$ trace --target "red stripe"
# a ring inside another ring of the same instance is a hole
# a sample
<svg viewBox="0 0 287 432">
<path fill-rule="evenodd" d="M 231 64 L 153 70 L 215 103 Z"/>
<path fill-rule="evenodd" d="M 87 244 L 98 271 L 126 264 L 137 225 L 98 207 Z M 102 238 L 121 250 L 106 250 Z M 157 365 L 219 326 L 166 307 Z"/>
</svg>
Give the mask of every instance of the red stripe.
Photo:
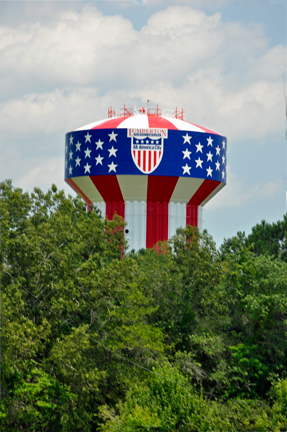
<svg viewBox="0 0 287 432">
<path fill-rule="evenodd" d="M 217 187 L 221 182 L 220 181 L 210 180 L 204 180 L 204 181 L 195 193 L 190 200 L 187 205 L 201 205 L 201 204 Z"/>
<path fill-rule="evenodd" d="M 152 171 L 151 170 L 151 151 L 148 151 L 148 172 Z"/>
<path fill-rule="evenodd" d="M 198 227 L 198 206 L 196 205 L 191 204 L 187 204 L 186 209 L 186 224 L 189 225 Z"/>
<path fill-rule="evenodd" d="M 134 151 L 133 150 L 134 159 L 135 157 L 136 152 Z"/>
<path fill-rule="evenodd" d="M 141 167 L 141 153 L 142 152 L 138 151 L 138 166 Z"/>
<path fill-rule="evenodd" d="M 143 151 L 143 171 L 146 172 L 146 151 Z"/>
<path fill-rule="evenodd" d="M 190 122 L 185 121 L 187 122 L 185 123 L 188 123 L 197 127 L 208 133 L 219 135 L 220 135 L 220 134 L 216 132 L 201 126 Z"/>
<path fill-rule="evenodd" d="M 68 185 L 69 183 L 69 185 L 77 194 L 81 195 L 84 200 L 88 205 L 92 205 L 92 203 L 89 199 L 81 190 L 75 183 L 71 178 L 69 178 L 65 180 Z"/>
<path fill-rule="evenodd" d="M 159 241 L 168 240 L 168 204 L 178 180 L 178 177 L 150 176 L 148 177 L 147 200 L 147 212 L 146 247 L 151 248 Z"/>
<path fill-rule="evenodd" d="M 150 129 L 151 128 L 163 128 L 167 129 L 178 130 L 174 125 L 174 124 L 169 121 L 168 120 L 161 117 L 156 116 L 152 116 L 148 115 L 148 120 Z"/>
<path fill-rule="evenodd" d="M 158 202 L 160 201 L 155 202 L 149 201 L 151 202 L 147 202 L 147 220 L 146 243 L 146 247 L 151 248 L 159 241 L 163 241 L 168 239 L 168 202 Z"/>
<path fill-rule="evenodd" d="M 119 118 L 115 118 L 105 121 L 102 123 L 92 128 L 91 130 L 96 129 L 113 129 L 118 127 L 126 118 L 122 117 L 117 117 Z"/>
<path fill-rule="evenodd" d="M 106 217 L 110 220 L 112 219 L 115 212 L 124 218 L 125 216 L 125 210 L 124 201 L 118 181 L 116 175 L 104 175 L 100 176 L 89 176 L 106 203 Z"/>
<path fill-rule="evenodd" d="M 178 180 L 178 177 L 166 176 L 158 176 L 150 175 L 148 178 L 147 197 L 147 201 L 154 201 L 165 202 L 165 201 L 169 202 Z"/>
<path fill-rule="evenodd" d="M 155 150 L 154 155 L 154 160 L 153 169 L 156 165 L 157 153 Z"/>
<path fill-rule="evenodd" d="M 124 219 L 125 219 L 125 205 L 124 201 L 107 201 L 106 204 L 106 216 L 108 220 L 112 220 L 115 213 L 116 213 Z"/>
<path fill-rule="evenodd" d="M 117 176 L 115 175 L 101 175 L 99 176 L 90 176 L 90 178 L 94 184 L 105 201 L 123 201 L 123 197 L 121 191 L 118 181 Z"/>
</svg>

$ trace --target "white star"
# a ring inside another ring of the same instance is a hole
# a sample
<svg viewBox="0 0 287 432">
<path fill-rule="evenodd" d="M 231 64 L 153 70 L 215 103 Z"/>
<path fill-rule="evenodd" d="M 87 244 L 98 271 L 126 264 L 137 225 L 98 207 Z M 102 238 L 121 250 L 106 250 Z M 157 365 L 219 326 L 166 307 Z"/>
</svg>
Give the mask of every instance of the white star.
<svg viewBox="0 0 287 432">
<path fill-rule="evenodd" d="M 91 149 L 90 151 L 88 147 L 85 151 L 84 149 L 85 154 L 85 158 L 89 157 L 90 158 L 91 158 L 90 153 L 91 153 Z"/>
<path fill-rule="evenodd" d="M 152 139 L 151 144 L 154 144 L 154 141 Z"/>
<path fill-rule="evenodd" d="M 102 148 L 100 149 L 103 150 L 103 147 L 102 147 L 104 143 L 105 142 L 102 142 L 99 138 L 98 142 L 94 143 L 98 146 L 97 147 L 96 149 Z"/>
<path fill-rule="evenodd" d="M 115 134 L 113 130 L 111 134 L 108 134 L 110 138 L 109 142 L 111 142 L 113 139 L 116 143 L 116 140 L 117 142 L 116 137 L 118 134 Z"/>
<path fill-rule="evenodd" d="M 218 160 L 215 164 L 216 166 L 216 170 L 219 170 L 220 172 L 220 164 Z"/>
<path fill-rule="evenodd" d="M 222 171 L 222 179 L 226 178 L 225 177 L 225 173 L 226 172 Z"/>
<path fill-rule="evenodd" d="M 76 143 L 76 151 L 80 151 L 81 149 L 80 150 L 81 144 L 79 141 Z"/>
<path fill-rule="evenodd" d="M 66 154 L 68 151 L 68 145 L 66 145 Z"/>
<path fill-rule="evenodd" d="M 100 154 L 95 158 L 96 162 L 96 165 L 100 164 L 103 165 L 102 161 L 104 158 L 100 156 Z"/>
<path fill-rule="evenodd" d="M 203 160 L 200 159 L 200 156 L 196 161 L 195 159 L 196 164 L 196 168 L 200 166 L 201 169 L 202 167 Z"/>
<path fill-rule="evenodd" d="M 117 157 L 116 153 L 118 150 L 119 149 L 114 149 L 113 145 L 112 148 L 107 150 L 110 152 L 109 157 L 113 156 Z"/>
<path fill-rule="evenodd" d="M 76 162 L 76 166 L 80 166 L 81 159 L 78 157 L 77 158 L 75 161 Z"/>
<path fill-rule="evenodd" d="M 222 164 L 225 164 L 225 156 L 222 156 Z"/>
<path fill-rule="evenodd" d="M 183 159 L 187 158 L 190 159 L 190 156 L 191 152 L 187 149 L 184 151 L 183 152 L 182 150 L 183 156 L 184 154 Z"/>
<path fill-rule="evenodd" d="M 202 151 L 203 145 L 200 144 L 200 142 L 197 144 L 196 145 L 197 149 L 196 152 L 201 151 L 199 152 L 204 153 Z"/>
<path fill-rule="evenodd" d="M 212 172 L 213 170 L 209 167 L 207 170 L 206 168 L 207 172 L 207 178 L 208 176 L 212 177 Z"/>
<path fill-rule="evenodd" d="M 70 139 L 70 143 L 72 146 L 73 142 L 73 136 L 70 136 L 69 141 Z"/>
<path fill-rule="evenodd" d="M 191 167 L 190 168 L 187 164 L 184 166 L 182 166 L 183 170 L 183 174 L 188 173 L 186 174 L 190 175 L 190 171 Z"/>
<path fill-rule="evenodd" d="M 92 135 L 89 134 L 89 132 L 84 136 L 85 138 L 85 144 L 87 141 L 91 143 L 91 139 Z"/>
<path fill-rule="evenodd" d="M 113 171 L 116 172 L 116 167 L 119 165 L 116 165 L 112 162 L 109 166 L 108 164 L 109 170 L 109 172 Z"/>
<path fill-rule="evenodd" d="M 211 161 L 212 163 L 212 159 L 213 155 L 210 151 L 208 152 L 210 153 L 206 154 L 207 158 L 207 161 Z"/>
<path fill-rule="evenodd" d="M 91 173 L 90 172 L 91 165 L 88 165 L 88 162 L 85 167 L 84 165 L 85 170 L 85 174 L 87 172 Z"/>
<path fill-rule="evenodd" d="M 220 148 L 218 145 L 216 148 L 216 155 L 220 155 Z"/>
<path fill-rule="evenodd" d="M 144 143 L 144 140 L 141 140 L 141 143 Z"/>
<path fill-rule="evenodd" d="M 159 141 L 157 139 L 156 144 L 159 144 Z"/>
<path fill-rule="evenodd" d="M 208 143 L 207 146 L 213 146 L 213 143 L 212 145 L 213 140 L 210 135 L 209 138 L 207 138 Z"/>
<path fill-rule="evenodd" d="M 70 165 L 69 170 L 69 175 L 72 175 L 72 167 Z"/>
<path fill-rule="evenodd" d="M 69 154 L 69 159 L 72 159 L 73 153 L 71 150 Z"/>
<path fill-rule="evenodd" d="M 147 145 L 149 142 L 147 139 L 146 141 Z"/>
<path fill-rule="evenodd" d="M 136 140 L 136 143 L 139 143 L 139 140 Z"/>
<path fill-rule="evenodd" d="M 225 141 L 222 141 L 222 148 L 225 149 Z"/>
<path fill-rule="evenodd" d="M 185 136 L 182 136 L 184 139 L 183 145 L 184 144 L 186 143 L 191 144 L 190 141 L 190 140 L 192 137 L 193 136 L 189 136 L 187 132 Z"/>
</svg>

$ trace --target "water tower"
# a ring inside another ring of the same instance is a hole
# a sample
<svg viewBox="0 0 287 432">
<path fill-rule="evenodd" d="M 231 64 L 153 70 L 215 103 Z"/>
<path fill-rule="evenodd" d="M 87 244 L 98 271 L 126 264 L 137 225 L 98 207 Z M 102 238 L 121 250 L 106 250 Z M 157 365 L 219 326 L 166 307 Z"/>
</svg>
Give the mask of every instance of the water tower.
<svg viewBox="0 0 287 432">
<path fill-rule="evenodd" d="M 202 208 L 226 183 L 226 151 L 227 141 L 225 137 L 213 131 L 184 120 L 184 112 L 177 109 L 173 112 L 157 109 L 129 109 L 125 108 L 119 112 L 109 109 L 107 119 L 94 122 L 66 134 L 65 153 L 65 180 L 84 200 L 89 208 L 92 204 L 97 206 L 108 219 L 112 219 L 115 212 L 124 218 L 126 224 L 125 233 L 130 249 L 150 248 L 160 240 L 165 240 L 174 235 L 178 227 L 184 227 L 188 224 L 201 228 Z"/>
</svg>

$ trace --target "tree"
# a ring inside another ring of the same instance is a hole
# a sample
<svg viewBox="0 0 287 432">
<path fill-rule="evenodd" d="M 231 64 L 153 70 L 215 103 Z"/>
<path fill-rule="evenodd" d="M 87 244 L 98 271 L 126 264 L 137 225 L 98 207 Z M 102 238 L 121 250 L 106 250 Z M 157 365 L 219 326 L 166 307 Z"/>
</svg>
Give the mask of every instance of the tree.
<svg viewBox="0 0 287 432">
<path fill-rule="evenodd" d="M 0 426 L 3 431 L 25 430 L 30 431 L 108 431 L 116 428 L 131 431 L 141 429 L 192 431 L 209 430 L 279 430 L 286 425 L 285 394 L 287 298 L 287 269 L 282 250 L 272 255 L 249 243 L 243 232 L 225 241 L 219 253 L 207 232 L 200 233 L 193 226 L 182 229 L 167 243 L 157 245 L 155 249 L 124 254 L 123 220 L 115 215 L 113 221 L 103 220 L 96 211 L 87 213 L 80 198 L 67 197 L 54 186 L 46 193 L 36 188 L 31 195 L 13 187 L 11 180 L 0 184 L 1 264 L 1 385 Z"/>
<path fill-rule="evenodd" d="M 121 431 L 130 432 L 134 432 L 138 430 L 152 430 L 156 427 L 158 431 L 167 432 L 178 430 L 184 432 L 201 431 L 228 430 L 230 424 L 220 417 L 220 412 L 218 405 L 207 402 L 202 395 L 195 392 L 186 379 L 176 367 L 172 367 L 168 362 L 154 368 L 152 373 L 147 377 L 143 383 L 138 382 L 132 385 L 126 395 L 125 401 L 119 404 L 115 410 L 110 410 L 106 407 L 101 408 L 102 414 L 106 421 L 101 430 L 105 432 L 110 432 L 116 429 Z"/>
<path fill-rule="evenodd" d="M 271 255 L 275 257 L 280 257 L 282 260 L 287 261 L 287 214 L 283 216 L 283 220 L 275 223 L 270 224 L 263 220 L 261 223 L 252 228 L 251 234 L 247 237 L 246 242 L 246 246 L 252 245 L 255 254 L 258 255 L 263 254 L 267 254 Z"/>
<path fill-rule="evenodd" d="M 221 285 L 224 295 L 225 302 L 229 310 L 230 324 L 225 330 L 229 343 L 229 371 L 231 382 L 227 396 L 265 397 L 274 376 L 282 376 L 286 367 L 286 335 L 287 281 L 286 277 L 287 271 L 287 264 L 279 259 L 273 259 L 272 257 L 263 255 L 257 256 L 243 247 L 239 252 L 229 255 L 224 276 Z"/>
<path fill-rule="evenodd" d="M 136 281 L 137 266 L 134 261 L 121 259 L 124 245 L 122 219 L 116 218 L 112 221 L 102 220 L 95 211 L 87 214 L 80 198 L 67 197 L 54 186 L 46 194 L 37 189 L 30 195 L 14 188 L 9 181 L 0 184 L 1 228 L 2 245 L 1 250 L 2 317 L 1 328 L 2 400 L 1 405 L 4 430 L 40 430 L 55 430 L 95 430 L 99 405 L 107 401 L 114 403 L 122 396 L 134 374 L 134 367 L 124 359 L 142 363 L 147 366 L 147 359 L 160 356 L 163 348 L 161 331 L 150 325 L 148 317 L 155 309 Z M 47 392 L 42 385 L 43 381 L 47 387 Z M 65 398 L 65 403 L 58 402 Z"/>
</svg>

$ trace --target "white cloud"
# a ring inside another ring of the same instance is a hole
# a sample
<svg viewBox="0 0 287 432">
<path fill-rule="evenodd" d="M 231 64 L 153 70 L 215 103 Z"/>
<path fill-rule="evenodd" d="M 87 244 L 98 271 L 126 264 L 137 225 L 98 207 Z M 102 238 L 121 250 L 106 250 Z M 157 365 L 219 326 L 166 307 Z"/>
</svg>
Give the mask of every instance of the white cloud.
<svg viewBox="0 0 287 432">
<path fill-rule="evenodd" d="M 19 182 L 23 190 L 31 190 L 32 185 L 45 189 L 53 184 L 52 183 L 56 184 L 57 186 L 61 185 L 63 188 L 64 184 L 63 181 L 64 161 L 64 157 L 58 157 L 44 162 L 32 169 L 21 178 Z M 67 186 L 66 190 L 71 193 Z"/>
<path fill-rule="evenodd" d="M 73 9 L 55 12 L 54 18 L 45 21 L 41 15 L 34 24 L 24 23 L 17 28 L 0 26 L 0 48 L 1 64 L 0 75 L 3 97 L 0 106 L 2 149 L 1 173 L 8 177 L 14 177 L 14 170 L 26 185 L 38 179 L 35 165 L 30 165 L 30 155 L 37 156 L 37 166 L 41 166 L 49 152 L 58 158 L 64 146 L 64 134 L 73 129 L 106 116 L 108 106 L 141 105 L 149 98 L 150 105 L 158 103 L 162 108 L 185 108 L 188 120 L 218 131 L 227 136 L 231 145 L 242 139 L 260 138 L 285 129 L 285 125 L 281 70 L 285 47 L 279 45 L 270 49 L 260 25 L 245 26 L 239 23 L 225 23 L 219 13 L 208 15 L 199 10 L 190 8 L 198 1 L 182 2 L 152 15 L 145 26 L 139 31 L 134 29 L 131 22 L 119 15 L 106 17 L 92 4 L 86 5 L 79 11 Z M 240 191 L 240 185 L 233 179 L 238 202 L 246 200 L 251 192 Z M 9 175 L 9 170 L 13 165 L 13 175 Z M 24 169 L 32 172 L 25 176 Z M 232 186 L 232 176 L 229 181 Z"/>
<path fill-rule="evenodd" d="M 233 2 L 237 0 L 176 0 L 172 2 L 179 5 L 187 5 L 191 7 L 200 8 L 198 7 L 204 8 L 208 7 L 217 8 L 226 4 Z M 135 2 L 147 4 L 159 4 L 163 3 L 164 4 L 170 4 L 171 2 L 167 0 L 134 0 Z"/>
<path fill-rule="evenodd" d="M 227 165 L 227 185 L 211 200 L 206 204 L 205 209 L 211 209 L 233 207 L 241 207 L 249 203 L 258 201 L 260 200 L 267 201 L 274 197 L 283 190 L 283 183 L 282 179 L 277 182 L 269 182 L 264 185 L 257 183 L 251 186 L 245 177 L 245 179 L 239 179 L 231 170 L 230 165 Z"/>
<path fill-rule="evenodd" d="M 263 198 L 264 200 L 268 200 L 272 198 L 277 194 L 282 191 L 284 187 L 283 182 L 284 181 L 279 181 L 277 182 L 270 182 L 264 185 L 260 190 L 258 196 L 259 198 Z"/>
</svg>

